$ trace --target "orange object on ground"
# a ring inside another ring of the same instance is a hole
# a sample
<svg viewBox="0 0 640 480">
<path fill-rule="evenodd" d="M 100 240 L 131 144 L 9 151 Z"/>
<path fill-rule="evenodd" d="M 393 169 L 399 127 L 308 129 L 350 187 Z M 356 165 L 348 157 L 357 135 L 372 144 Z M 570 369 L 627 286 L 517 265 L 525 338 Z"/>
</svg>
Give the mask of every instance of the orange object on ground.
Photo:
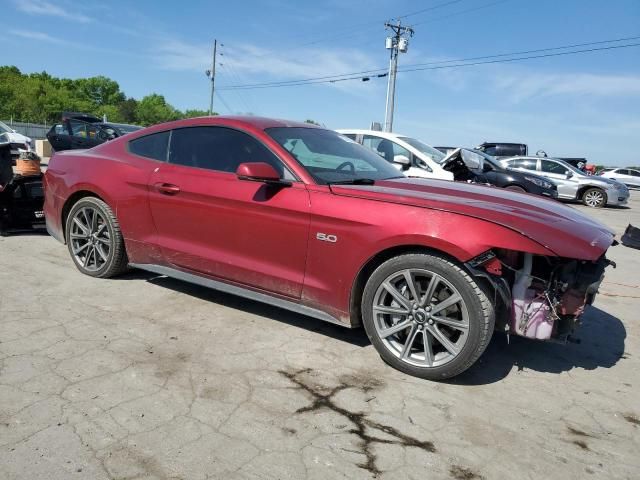
<svg viewBox="0 0 640 480">
<path fill-rule="evenodd" d="M 21 155 L 16 161 L 16 168 L 17 174 L 24 176 L 41 175 L 40 164 L 40 160 L 38 156 L 29 152 L 30 154 L 25 155 Z"/>
</svg>

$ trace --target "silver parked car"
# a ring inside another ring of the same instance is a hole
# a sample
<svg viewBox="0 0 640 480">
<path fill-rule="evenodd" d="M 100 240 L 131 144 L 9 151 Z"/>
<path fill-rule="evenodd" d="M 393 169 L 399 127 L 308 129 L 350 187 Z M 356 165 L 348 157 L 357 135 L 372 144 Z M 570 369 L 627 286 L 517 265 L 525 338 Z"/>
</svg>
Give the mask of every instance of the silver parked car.
<svg viewBox="0 0 640 480">
<path fill-rule="evenodd" d="M 625 184 L 599 176 L 590 176 L 575 167 L 560 159 L 541 157 L 512 157 L 499 160 L 501 164 L 506 167 L 512 169 L 531 172 L 551 180 L 558 186 L 558 199 L 582 201 L 585 205 L 592 207 L 602 207 L 606 205 L 623 205 L 627 203 L 629 196 L 629 191 Z"/>
<path fill-rule="evenodd" d="M 640 170 L 625 168 L 615 168 L 611 169 L 606 169 L 600 176 L 603 178 L 607 178 L 616 180 L 630 187 L 640 187 Z"/>
</svg>

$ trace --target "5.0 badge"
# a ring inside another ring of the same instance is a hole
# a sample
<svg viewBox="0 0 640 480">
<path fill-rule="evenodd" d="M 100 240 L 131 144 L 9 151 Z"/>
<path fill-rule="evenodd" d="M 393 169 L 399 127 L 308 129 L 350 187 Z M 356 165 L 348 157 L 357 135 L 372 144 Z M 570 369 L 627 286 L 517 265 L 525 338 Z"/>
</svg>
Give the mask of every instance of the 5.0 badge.
<svg viewBox="0 0 640 480">
<path fill-rule="evenodd" d="M 336 243 L 337 241 L 337 236 L 335 235 L 318 232 L 316 236 L 318 240 L 324 241 L 332 243 Z"/>
</svg>

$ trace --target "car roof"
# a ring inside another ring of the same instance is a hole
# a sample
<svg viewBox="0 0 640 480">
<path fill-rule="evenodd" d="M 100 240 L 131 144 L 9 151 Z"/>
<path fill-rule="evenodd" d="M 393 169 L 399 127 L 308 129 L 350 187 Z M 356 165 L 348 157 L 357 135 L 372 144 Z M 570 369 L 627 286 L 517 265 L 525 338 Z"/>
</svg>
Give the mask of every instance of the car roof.
<svg viewBox="0 0 640 480">
<path fill-rule="evenodd" d="M 513 156 L 509 157 L 501 158 L 500 161 L 506 161 L 518 159 L 537 160 L 539 159 L 544 160 L 551 160 L 560 162 L 567 163 L 567 162 L 561 159 L 553 157 L 549 157 L 529 156 Z"/>
<path fill-rule="evenodd" d="M 214 116 L 205 116 L 179 120 L 162 124 L 174 128 L 182 126 L 186 126 L 208 124 L 232 123 L 238 125 L 252 127 L 263 130 L 268 128 L 283 127 L 323 128 L 316 125 L 304 122 L 294 121 L 264 117 L 254 116 L 220 115 Z"/>
<path fill-rule="evenodd" d="M 372 135 L 377 136 L 383 138 L 392 139 L 396 139 L 404 137 L 412 138 L 407 135 L 404 135 L 392 132 L 386 132 L 374 130 L 360 129 L 337 129 L 336 131 L 343 134 L 347 133 L 352 134 Z"/>
<path fill-rule="evenodd" d="M 211 116 L 195 117 L 167 122 L 154 125 L 129 133 L 126 136 L 129 141 L 151 134 L 178 128 L 201 126 L 223 126 L 231 128 L 237 128 L 256 131 L 261 131 L 269 128 L 284 127 L 298 127 L 303 128 L 327 130 L 326 128 L 305 122 L 291 121 L 264 117 L 250 116 L 217 115 Z"/>
</svg>

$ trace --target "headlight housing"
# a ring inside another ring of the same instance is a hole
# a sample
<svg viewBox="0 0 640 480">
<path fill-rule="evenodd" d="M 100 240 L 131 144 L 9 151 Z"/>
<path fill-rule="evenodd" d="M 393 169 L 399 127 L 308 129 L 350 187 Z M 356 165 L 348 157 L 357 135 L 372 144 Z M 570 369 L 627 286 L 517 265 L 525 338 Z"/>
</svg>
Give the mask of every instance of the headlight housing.
<svg viewBox="0 0 640 480">
<path fill-rule="evenodd" d="M 542 188 L 548 189 L 552 189 L 553 188 L 553 184 L 552 183 L 542 179 L 534 177 L 530 177 L 526 176 L 524 178 L 528 181 L 533 183 L 538 186 Z"/>
</svg>

